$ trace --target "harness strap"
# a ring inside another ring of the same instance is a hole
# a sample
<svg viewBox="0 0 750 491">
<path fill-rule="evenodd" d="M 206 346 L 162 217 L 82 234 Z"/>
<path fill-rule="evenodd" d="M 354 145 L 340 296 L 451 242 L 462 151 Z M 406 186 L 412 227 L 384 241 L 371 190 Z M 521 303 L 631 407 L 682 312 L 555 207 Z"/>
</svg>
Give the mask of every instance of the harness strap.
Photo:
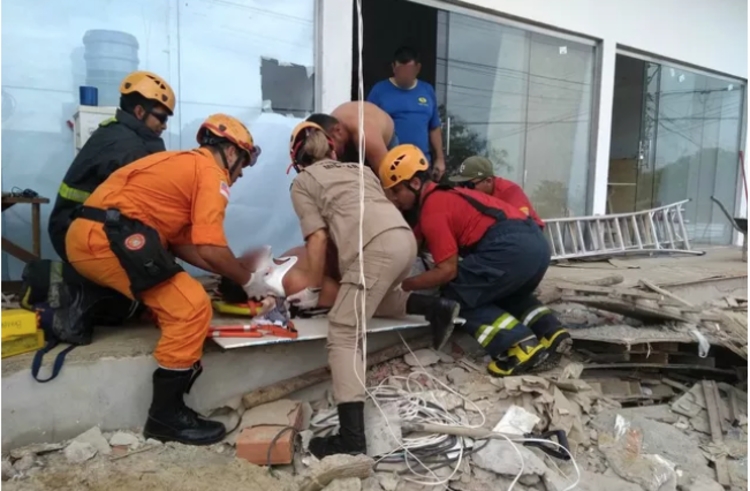
<svg viewBox="0 0 750 491">
<path fill-rule="evenodd" d="M 65 358 L 69 352 L 76 348 L 76 345 L 70 345 L 58 353 L 53 364 L 51 375 L 44 379 L 39 379 L 39 371 L 41 367 L 44 356 L 50 351 L 56 347 L 60 342 L 56 339 L 48 340 L 44 347 L 36 352 L 33 359 L 31 369 L 31 373 L 35 380 L 40 383 L 46 383 L 56 378 L 59 374 L 64 364 Z"/>
<path fill-rule="evenodd" d="M 120 221 L 121 215 L 119 209 L 112 208 L 105 210 L 87 206 L 82 206 L 75 215 L 75 218 L 80 218 L 100 223 L 105 223 L 109 225 L 115 225 Z"/>
<path fill-rule="evenodd" d="M 426 201 L 435 191 L 440 190 L 452 192 L 460 196 L 479 212 L 484 215 L 494 219 L 499 222 L 508 219 L 502 210 L 485 205 L 473 197 L 460 192 L 451 186 L 442 185 L 438 185 L 426 195 L 422 202 L 422 207 Z"/>
<path fill-rule="evenodd" d="M 449 191 L 460 196 L 470 204 L 475 209 L 480 213 L 493 219 L 498 223 L 507 220 L 507 216 L 502 210 L 488 206 L 482 203 L 475 198 L 465 193 L 460 192 L 452 186 L 446 185 L 438 185 L 433 190 L 428 193 L 422 201 L 422 208 L 428 198 L 437 190 Z M 459 256 L 464 257 L 472 252 L 478 243 L 479 242 L 473 244 L 461 247 L 459 247 Z"/>
</svg>

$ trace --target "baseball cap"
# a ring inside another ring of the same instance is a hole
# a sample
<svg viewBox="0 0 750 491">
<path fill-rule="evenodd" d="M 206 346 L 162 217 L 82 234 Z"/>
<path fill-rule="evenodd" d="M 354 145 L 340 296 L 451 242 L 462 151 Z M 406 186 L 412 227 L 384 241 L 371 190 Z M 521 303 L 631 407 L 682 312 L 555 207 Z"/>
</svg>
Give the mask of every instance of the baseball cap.
<svg viewBox="0 0 750 491">
<path fill-rule="evenodd" d="M 450 181 L 455 182 L 464 182 L 476 179 L 490 177 L 494 176 L 493 166 L 489 159 L 479 156 L 473 156 L 464 160 L 460 166 L 458 174 L 449 178 Z"/>
</svg>

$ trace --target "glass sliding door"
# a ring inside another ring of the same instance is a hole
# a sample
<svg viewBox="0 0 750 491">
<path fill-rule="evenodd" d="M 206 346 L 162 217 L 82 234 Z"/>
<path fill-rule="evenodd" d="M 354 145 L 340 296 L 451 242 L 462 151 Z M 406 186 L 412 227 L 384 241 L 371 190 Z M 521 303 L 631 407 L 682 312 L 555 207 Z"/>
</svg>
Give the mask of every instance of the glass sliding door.
<svg viewBox="0 0 750 491">
<path fill-rule="evenodd" d="M 642 118 L 638 146 L 636 193 L 635 212 L 655 207 L 655 158 L 658 118 L 659 89 L 661 72 L 661 65 L 649 62 L 645 62 L 641 111 Z"/>
<path fill-rule="evenodd" d="M 595 46 L 502 24 L 485 19 L 453 12 L 439 11 L 437 89 L 443 115 L 448 168 L 455 170 L 466 157 L 476 154 L 487 156 L 494 162 L 496 174 L 514 181 L 523 187 L 541 216 L 547 218 L 587 214 L 588 178 L 591 162 L 590 152 Z"/>
<path fill-rule="evenodd" d="M 703 244 L 730 244 L 732 237 L 732 227 L 710 198 L 715 196 L 732 212 L 735 208 L 739 181 L 738 171 L 745 86 L 741 83 L 662 64 L 647 62 L 644 89 L 643 116 L 640 147 L 637 208 L 641 210 L 691 198 L 685 209 L 688 233 L 692 241 Z"/>
</svg>

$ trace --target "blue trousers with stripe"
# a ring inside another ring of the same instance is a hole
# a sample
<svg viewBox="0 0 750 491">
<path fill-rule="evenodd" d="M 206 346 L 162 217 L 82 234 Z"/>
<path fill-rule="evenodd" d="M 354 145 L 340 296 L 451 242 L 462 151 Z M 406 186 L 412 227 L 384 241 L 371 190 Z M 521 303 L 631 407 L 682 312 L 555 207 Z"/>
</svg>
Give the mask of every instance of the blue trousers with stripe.
<svg viewBox="0 0 750 491">
<path fill-rule="evenodd" d="M 473 336 L 493 358 L 503 355 L 516 343 L 533 336 L 541 338 L 559 328 L 559 322 L 551 310 L 541 304 L 533 294 L 545 275 L 550 262 L 550 251 L 549 246 L 539 227 L 531 220 L 502 220 L 490 228 L 479 242 L 459 263 L 457 277 L 443 288 L 443 296 L 458 301 L 461 306 L 461 316 L 468 321 L 462 328 Z"/>
</svg>

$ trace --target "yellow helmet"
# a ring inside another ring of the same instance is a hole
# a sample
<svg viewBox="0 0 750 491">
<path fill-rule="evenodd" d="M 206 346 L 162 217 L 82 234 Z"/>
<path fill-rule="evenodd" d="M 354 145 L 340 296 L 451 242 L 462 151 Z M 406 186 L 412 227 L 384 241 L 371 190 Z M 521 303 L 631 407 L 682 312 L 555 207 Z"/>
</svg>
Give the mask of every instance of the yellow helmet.
<svg viewBox="0 0 750 491">
<path fill-rule="evenodd" d="M 403 144 L 395 147 L 389 151 L 380 163 L 379 172 L 379 177 L 384 189 L 389 189 L 401 182 L 409 180 L 419 171 L 427 171 L 429 167 L 425 156 L 419 148 L 410 144 Z"/>
<path fill-rule="evenodd" d="M 296 126 L 291 134 L 290 143 L 290 155 L 291 163 L 287 170 L 287 174 L 292 167 L 299 173 L 301 167 L 313 164 L 305 156 L 301 154 L 301 150 L 308 136 L 315 131 L 320 131 L 325 135 L 329 145 L 329 150 L 334 150 L 334 143 L 322 127 L 315 123 L 304 121 Z"/>
<path fill-rule="evenodd" d="M 247 166 L 251 166 L 255 164 L 261 152 L 260 147 L 255 145 L 251 134 L 244 124 L 237 119 L 231 116 L 223 114 L 213 114 L 206 119 L 199 128 L 196 138 L 199 144 L 207 144 L 218 143 L 217 139 L 221 139 L 226 140 L 235 145 L 242 151 L 246 152 L 249 159 Z"/>
<path fill-rule="evenodd" d="M 145 71 L 137 71 L 129 74 L 124 78 L 120 85 L 120 94 L 125 95 L 133 93 L 138 93 L 147 99 L 155 101 L 165 106 L 168 110 L 170 115 L 173 114 L 176 102 L 176 98 L 173 90 L 162 78 L 153 73 Z"/>
</svg>

